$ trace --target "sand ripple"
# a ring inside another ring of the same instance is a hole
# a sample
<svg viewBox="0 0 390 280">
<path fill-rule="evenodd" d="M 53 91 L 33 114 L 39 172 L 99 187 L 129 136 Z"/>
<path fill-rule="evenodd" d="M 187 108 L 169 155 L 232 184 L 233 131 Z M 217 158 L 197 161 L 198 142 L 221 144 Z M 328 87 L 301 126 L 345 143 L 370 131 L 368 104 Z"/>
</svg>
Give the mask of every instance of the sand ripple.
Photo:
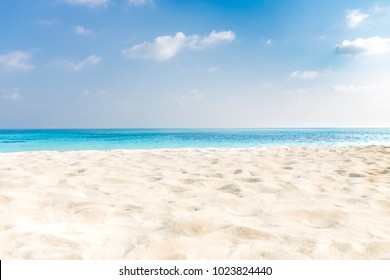
<svg viewBox="0 0 390 280">
<path fill-rule="evenodd" d="M 0 154 L 0 259 L 390 259 L 390 147 L 323 147 L 276 147 L 241 149 L 184 149 L 178 150 L 128 151 L 35 152 Z"/>
</svg>

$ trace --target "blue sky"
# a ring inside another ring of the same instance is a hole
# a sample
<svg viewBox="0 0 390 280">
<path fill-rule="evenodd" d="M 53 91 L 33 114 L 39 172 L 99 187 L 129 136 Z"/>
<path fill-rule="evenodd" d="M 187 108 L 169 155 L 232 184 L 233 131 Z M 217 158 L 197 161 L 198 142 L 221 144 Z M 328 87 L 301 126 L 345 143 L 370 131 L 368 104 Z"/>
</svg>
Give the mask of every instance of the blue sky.
<svg viewBox="0 0 390 280">
<path fill-rule="evenodd" d="M 0 5 L 0 128 L 106 128 L 249 127 L 390 127 L 390 1 L 337 1 L 273 0 L 243 1 L 116 0 L 1 0 Z"/>
</svg>

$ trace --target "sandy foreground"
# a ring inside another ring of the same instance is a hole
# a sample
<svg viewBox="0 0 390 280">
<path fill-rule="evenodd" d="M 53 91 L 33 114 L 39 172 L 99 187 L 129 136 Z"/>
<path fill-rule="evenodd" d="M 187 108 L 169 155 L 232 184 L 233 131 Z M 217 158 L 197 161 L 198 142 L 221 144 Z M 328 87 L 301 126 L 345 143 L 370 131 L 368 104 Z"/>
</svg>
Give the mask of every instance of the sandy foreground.
<svg viewBox="0 0 390 280">
<path fill-rule="evenodd" d="M 191 149 L 136 151 L 125 150 L 103 151 L 0 153 L 0 259 L 390 259 L 390 147 L 365 147 L 329 147 L 276 147 L 241 149 Z"/>
</svg>

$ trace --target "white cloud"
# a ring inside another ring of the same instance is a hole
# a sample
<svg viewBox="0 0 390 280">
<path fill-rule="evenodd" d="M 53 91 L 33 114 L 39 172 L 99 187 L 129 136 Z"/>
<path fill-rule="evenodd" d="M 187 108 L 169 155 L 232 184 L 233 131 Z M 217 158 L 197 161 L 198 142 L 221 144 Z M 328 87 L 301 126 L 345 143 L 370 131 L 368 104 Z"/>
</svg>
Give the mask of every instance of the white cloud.
<svg viewBox="0 0 390 280">
<path fill-rule="evenodd" d="M 106 90 L 102 89 L 94 90 L 86 89 L 82 91 L 81 94 L 85 96 L 98 95 L 105 95 L 107 93 Z"/>
<path fill-rule="evenodd" d="M 82 26 L 74 26 L 74 32 L 77 34 L 84 36 L 89 36 L 94 34 L 94 32 Z"/>
<path fill-rule="evenodd" d="M 136 6 L 153 5 L 154 3 L 154 1 L 152 0 L 128 0 L 128 4 L 131 5 Z"/>
<path fill-rule="evenodd" d="M 26 72 L 30 71 L 36 67 L 31 63 L 32 57 L 31 53 L 20 51 L 13 51 L 0 56 L 0 68 L 4 70 L 2 71 L 9 72 Z"/>
<path fill-rule="evenodd" d="M 58 60 L 51 63 L 51 65 L 62 67 L 71 71 L 75 71 L 76 72 L 82 70 L 84 67 L 98 64 L 101 60 L 101 58 L 95 55 L 92 55 L 81 61 L 77 62 L 66 60 Z"/>
<path fill-rule="evenodd" d="M 335 85 L 332 89 L 333 91 L 338 92 L 350 93 L 359 92 L 375 92 L 379 91 L 388 90 L 388 87 L 383 85 L 344 85 L 340 84 L 342 85 Z"/>
<path fill-rule="evenodd" d="M 220 69 L 217 67 L 211 67 L 207 69 L 207 72 L 211 73 L 214 72 L 218 71 Z"/>
<path fill-rule="evenodd" d="M 305 79 L 313 79 L 319 76 L 320 73 L 317 71 L 295 71 L 290 74 L 290 77 L 294 78 Z"/>
<path fill-rule="evenodd" d="M 224 31 L 220 32 L 212 31 L 209 35 L 203 38 L 200 38 L 196 35 L 189 37 L 189 47 L 192 48 L 199 49 L 203 49 L 207 48 L 211 46 L 214 46 L 218 44 L 223 41 L 231 42 L 231 41 L 235 40 L 235 34 L 231 31 Z"/>
<path fill-rule="evenodd" d="M 271 39 L 268 40 L 264 43 L 267 45 L 272 45 L 273 44 L 273 40 Z"/>
<path fill-rule="evenodd" d="M 73 5 L 84 5 L 92 7 L 101 6 L 106 6 L 110 0 L 63 0 L 66 2 Z"/>
<path fill-rule="evenodd" d="M 295 89 L 287 91 L 286 91 L 282 94 L 289 95 L 300 95 L 305 93 L 306 91 L 305 89 L 299 88 L 300 89 Z"/>
<path fill-rule="evenodd" d="M 365 39 L 363 38 L 358 38 L 352 41 L 345 40 L 340 44 L 335 47 L 335 53 L 337 54 L 351 56 L 368 55 L 385 54 L 390 52 L 390 38 L 385 38 L 376 36 Z"/>
<path fill-rule="evenodd" d="M 213 31 L 207 36 L 202 38 L 197 35 L 186 36 L 183 32 L 178 32 L 173 36 L 160 36 L 155 38 L 154 42 L 144 42 L 144 43 L 135 45 L 130 48 L 122 50 L 122 54 L 127 58 L 147 58 L 159 60 L 167 60 L 173 57 L 184 49 L 203 50 L 215 46 L 224 41 L 229 42 L 233 41 L 235 38 L 234 32 L 230 31 L 225 31 L 219 32 Z"/>
<path fill-rule="evenodd" d="M 17 101 L 21 99 L 21 95 L 20 92 L 18 88 L 13 88 L 15 89 L 3 89 L 1 92 L 1 97 L 4 99 L 15 101 Z"/>
<path fill-rule="evenodd" d="M 135 45 L 128 49 L 122 50 L 123 55 L 128 58 L 151 58 L 159 60 L 166 60 L 171 58 L 177 54 L 184 46 L 186 41 L 186 37 L 183 32 L 178 32 L 174 37 L 170 36 L 160 36 L 155 39 L 153 43 L 145 42 L 141 44 Z"/>
<path fill-rule="evenodd" d="M 354 85 L 335 85 L 332 89 L 333 91 L 340 92 L 351 92 L 355 91 L 362 90 L 362 87 L 360 86 L 358 87 Z"/>
<path fill-rule="evenodd" d="M 348 10 L 347 13 L 346 17 L 347 23 L 350 28 L 354 28 L 357 27 L 362 24 L 365 19 L 369 17 L 369 15 L 367 14 L 362 13 L 359 9 L 354 9 L 352 10 Z"/>
</svg>

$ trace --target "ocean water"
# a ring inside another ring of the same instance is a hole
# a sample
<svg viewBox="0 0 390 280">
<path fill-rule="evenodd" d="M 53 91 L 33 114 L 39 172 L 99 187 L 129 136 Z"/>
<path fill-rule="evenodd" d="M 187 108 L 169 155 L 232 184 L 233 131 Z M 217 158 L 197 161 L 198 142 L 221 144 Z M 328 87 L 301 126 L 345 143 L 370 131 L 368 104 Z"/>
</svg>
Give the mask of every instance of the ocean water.
<svg viewBox="0 0 390 280">
<path fill-rule="evenodd" d="M 39 151 L 45 150 L 56 151 L 97 150 L 122 149 L 150 149 L 173 148 L 234 148 L 268 146 L 336 146 L 359 145 L 385 145 L 390 146 L 390 129 L 63 129 L 54 130 L 0 130 L 0 152 Z"/>
</svg>

